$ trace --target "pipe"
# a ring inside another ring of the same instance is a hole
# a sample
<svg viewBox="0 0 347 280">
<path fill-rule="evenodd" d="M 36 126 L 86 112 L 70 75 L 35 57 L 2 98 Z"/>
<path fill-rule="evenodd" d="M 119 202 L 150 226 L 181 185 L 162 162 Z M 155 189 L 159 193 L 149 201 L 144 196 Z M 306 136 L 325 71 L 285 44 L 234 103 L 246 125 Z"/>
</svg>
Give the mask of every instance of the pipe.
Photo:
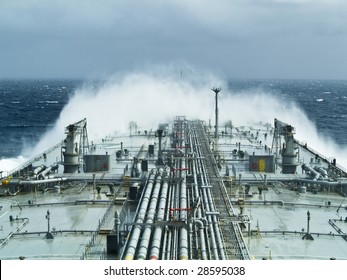
<svg viewBox="0 0 347 280">
<path fill-rule="evenodd" d="M 209 227 L 211 234 L 212 245 L 212 249 L 214 253 L 216 259 L 225 259 L 226 257 L 225 255 L 223 241 L 220 228 L 219 227 L 218 219 L 217 219 L 216 215 L 211 216 L 213 217 L 209 216 L 207 218 L 209 222 Z M 206 212 L 216 212 L 214 203 L 210 188 L 203 188 L 202 190 Z M 201 165 L 205 178 L 205 182 L 209 185 L 208 183 L 207 174 L 204 165 Z M 218 250 L 219 254 L 216 252 L 217 248 L 218 248 Z M 199 146 L 196 147 L 200 147 L 200 144 Z"/>
<path fill-rule="evenodd" d="M 272 176 L 272 178 L 271 179 L 267 178 L 267 182 L 269 183 L 278 182 L 306 182 L 315 184 L 330 185 L 337 185 L 341 183 L 339 182 L 333 181 L 317 180 L 306 178 L 293 178 L 285 176 Z M 242 181 L 244 183 L 263 183 L 264 181 L 263 179 L 251 178 L 243 178 Z"/>
<path fill-rule="evenodd" d="M 46 166 L 42 164 L 43 165 L 41 165 L 37 167 L 33 170 L 33 174 L 36 176 L 46 168 Z"/>
<path fill-rule="evenodd" d="M 194 147 L 199 159 L 197 162 L 199 177 L 200 175 L 201 186 L 210 186 L 213 184 L 213 190 L 216 189 L 216 196 L 219 190 L 222 190 L 223 184 L 218 184 L 210 183 L 209 174 L 208 176 L 210 170 L 218 175 L 218 171 L 215 160 L 211 152 L 207 141 L 199 143 L 199 139 L 207 139 L 203 127 L 196 122 L 193 125 L 194 138 L 200 137 L 195 142 L 197 146 Z M 207 232 L 209 238 L 206 239 L 206 244 L 210 250 L 209 245 L 212 251 L 208 251 L 208 255 L 217 259 L 221 258 L 222 259 L 227 257 L 224 250 L 225 247 L 223 241 L 221 230 L 220 230 L 216 216 L 207 216 L 208 223 L 206 232 Z M 237 256 L 238 251 L 245 254 L 242 256 L 244 260 L 249 255 L 247 252 L 245 243 L 242 238 L 241 230 L 237 222 L 232 222 L 231 229 L 235 232 L 231 233 L 236 240 L 235 243 L 235 256 Z M 203 199 L 201 204 L 205 212 L 217 212 L 214 203 L 211 188 L 203 187 L 202 189 L 199 185 L 199 190 L 202 194 Z M 211 169 L 207 169 L 207 167 L 211 167 Z M 211 202 L 209 205 L 209 197 Z M 261 183 L 264 183 L 263 178 Z"/>
<path fill-rule="evenodd" d="M 210 234 L 212 245 L 213 254 L 215 259 L 217 260 L 219 259 L 218 255 L 219 255 L 218 253 L 216 241 L 214 229 L 213 224 L 213 220 L 212 222 L 211 216 L 207 216 L 208 224 L 208 228 L 210 232 Z M 203 199 L 206 211 L 210 212 L 210 207 L 206 191 L 206 187 L 202 189 Z"/>
<path fill-rule="evenodd" d="M 159 201 L 157 217 L 157 221 L 160 222 L 164 220 L 165 209 L 166 201 L 167 203 L 168 187 L 168 174 L 165 174 L 160 196 Z M 159 254 L 162 236 L 162 227 L 160 226 L 156 226 L 154 231 L 153 238 L 151 245 L 150 255 L 149 259 L 152 260 L 156 260 L 159 258 Z"/>
<path fill-rule="evenodd" d="M 57 169 L 58 169 L 58 164 L 54 163 L 56 164 L 53 164 L 47 168 L 43 170 L 43 171 L 38 174 L 37 173 L 37 178 L 47 179 L 46 173 L 47 175 L 48 173 Z"/>
<path fill-rule="evenodd" d="M 181 227 L 179 231 L 179 259 L 182 260 L 187 260 L 188 258 L 188 237 L 187 228 L 183 227 Z M 180 196 L 180 208 L 183 209 L 187 209 L 187 195 L 186 182 L 185 159 L 181 159 L 181 169 L 182 167 L 181 175 L 182 183 L 181 181 Z M 180 213 L 180 220 L 186 222 L 187 220 L 187 211 L 185 210 L 181 210 Z"/>
<path fill-rule="evenodd" d="M 139 239 L 141 231 L 141 227 L 139 224 L 143 223 L 143 222 L 145 218 L 147 209 L 149 202 L 150 196 L 152 192 L 154 180 L 157 172 L 154 168 L 151 172 L 144 194 L 141 200 L 141 203 L 140 208 L 137 214 L 136 224 L 132 229 L 131 237 L 127 248 L 125 256 L 125 260 L 133 260 Z"/>
<path fill-rule="evenodd" d="M 172 255 L 173 237 L 173 228 L 168 228 L 168 237 L 167 247 L 165 259 L 168 260 L 172 259 Z M 168 205 L 169 208 L 174 208 L 175 198 L 176 185 L 174 184 L 172 184 L 171 188 L 170 197 Z M 167 218 L 171 219 L 174 217 L 169 217 Z"/>
<path fill-rule="evenodd" d="M 313 180 L 318 180 L 321 176 L 322 175 L 315 170 L 309 166 L 305 165 L 307 164 L 302 164 L 302 169 L 306 171 L 309 171 L 313 177 Z"/>
<path fill-rule="evenodd" d="M 68 179 L 64 177 L 60 177 L 58 178 L 54 178 L 42 180 L 26 180 L 28 181 L 20 180 L 19 183 L 21 185 L 34 185 L 38 184 L 47 183 L 58 182 L 65 181 Z"/>
<path fill-rule="evenodd" d="M 198 224 L 199 228 L 200 229 L 204 229 L 205 225 L 204 227 L 204 223 L 207 223 L 207 220 L 205 219 L 194 219 L 193 222 L 194 224 Z"/>
<path fill-rule="evenodd" d="M 341 182 L 331 181 L 325 181 L 317 180 L 319 181 L 312 179 L 314 180 L 310 179 L 293 179 L 292 181 L 296 182 L 305 183 L 316 184 L 320 185 L 337 186 L 341 184 Z"/>
<path fill-rule="evenodd" d="M 261 200 L 256 200 L 258 201 L 252 200 L 246 200 L 242 203 L 250 205 L 257 204 L 270 204 L 270 205 L 274 204 L 278 204 L 282 206 L 284 206 L 284 201 L 280 200 L 265 200 L 267 201 Z M 236 201 L 231 201 L 231 203 L 236 204 L 239 202 L 235 200 Z"/>
<path fill-rule="evenodd" d="M 199 160 L 195 157 L 193 166 L 194 192 L 194 201 L 196 202 L 194 211 L 194 215 L 193 218 L 199 220 L 201 220 L 202 216 L 202 213 L 200 205 L 202 200 L 199 194 L 198 182 L 197 175 L 199 171 L 200 173 L 200 167 L 198 163 Z M 208 258 L 205 239 L 205 232 L 204 227 L 200 227 L 199 229 L 200 245 L 200 251 L 201 259 L 205 260 L 209 259 Z M 198 157 L 200 157 L 200 152 L 197 148 L 198 146 L 196 142 L 196 134 L 194 134 L 194 151 L 195 149 L 194 155 L 198 154 Z"/>
<path fill-rule="evenodd" d="M 318 166 L 315 166 L 314 169 L 315 170 L 321 174 L 324 179 L 328 179 L 328 175 L 327 171 L 323 168 Z"/>
<path fill-rule="evenodd" d="M 161 259 L 163 260 L 168 259 L 167 254 L 169 243 L 169 232 L 171 232 L 169 228 L 166 225 L 163 236 L 164 235 L 162 243 L 161 242 L 162 246 Z M 170 211 L 168 211 L 169 205 L 171 205 L 171 200 L 173 188 L 172 187 L 172 183 L 170 183 L 170 186 L 167 191 L 167 199 L 166 206 L 164 214 L 164 220 L 166 221 L 170 219 Z"/>
<path fill-rule="evenodd" d="M 146 259 L 151 234 L 152 230 L 151 224 L 153 224 L 154 218 L 156 211 L 159 193 L 161 185 L 162 176 L 163 170 L 159 170 L 159 174 L 156 178 L 156 182 L 153 191 L 151 195 L 151 198 L 149 206 L 147 210 L 147 217 L 145 222 L 146 224 L 141 237 L 141 242 L 139 246 L 137 257 L 137 259 L 143 260 Z"/>
<path fill-rule="evenodd" d="M 176 260 L 177 258 L 178 253 L 177 250 L 178 236 L 178 232 L 177 227 L 173 227 L 172 230 L 172 242 L 171 255 L 170 259 L 172 259 Z M 173 195 L 173 201 L 172 206 L 174 206 L 170 209 L 175 209 L 179 208 L 180 190 L 180 184 L 178 180 L 177 183 L 175 185 Z M 174 218 L 179 220 L 179 214 L 174 216 Z M 177 168 L 181 167 L 180 166 L 178 161 L 177 164 Z M 176 177 L 178 177 L 178 175 L 176 172 Z"/>
<path fill-rule="evenodd" d="M 215 217 L 208 216 L 207 218 L 208 222 L 208 228 L 210 232 L 210 234 L 212 245 L 212 249 L 214 257 L 218 260 L 219 259 L 219 255 L 220 253 L 223 259 L 223 253 L 221 253 L 220 247 L 220 237 L 217 237 L 218 234 L 219 236 L 219 232 L 215 225 L 217 221 Z M 202 188 L 203 202 L 205 206 L 205 211 L 208 212 L 214 211 L 214 206 L 212 202 L 212 198 L 211 193 L 206 191 L 206 188 Z M 204 177 L 202 181 L 205 185 L 209 183 L 207 179 L 207 173 L 205 169 L 204 165 L 201 164 L 202 173 Z M 200 148 L 199 151 L 200 153 Z"/>
</svg>

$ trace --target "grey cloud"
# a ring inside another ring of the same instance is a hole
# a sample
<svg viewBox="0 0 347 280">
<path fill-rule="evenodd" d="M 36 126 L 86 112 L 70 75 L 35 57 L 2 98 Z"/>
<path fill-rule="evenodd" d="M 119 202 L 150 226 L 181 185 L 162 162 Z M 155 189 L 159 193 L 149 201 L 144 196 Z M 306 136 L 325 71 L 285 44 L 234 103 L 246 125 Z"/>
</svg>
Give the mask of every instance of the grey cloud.
<svg viewBox="0 0 347 280">
<path fill-rule="evenodd" d="M 0 77 L 13 76 L 85 76 L 108 73 L 126 69 L 149 63 L 166 63 L 174 61 L 186 61 L 199 66 L 217 68 L 230 76 L 253 77 L 317 77 L 338 78 L 345 77 L 347 73 L 346 64 L 341 63 L 341 55 L 347 46 L 347 1 L 337 0 L 223 0 L 214 1 L 200 0 L 146 0 L 142 1 L 128 0 L 76 0 L 72 1 L 34 0 L 1 0 L 0 5 L 0 64 Z"/>
</svg>

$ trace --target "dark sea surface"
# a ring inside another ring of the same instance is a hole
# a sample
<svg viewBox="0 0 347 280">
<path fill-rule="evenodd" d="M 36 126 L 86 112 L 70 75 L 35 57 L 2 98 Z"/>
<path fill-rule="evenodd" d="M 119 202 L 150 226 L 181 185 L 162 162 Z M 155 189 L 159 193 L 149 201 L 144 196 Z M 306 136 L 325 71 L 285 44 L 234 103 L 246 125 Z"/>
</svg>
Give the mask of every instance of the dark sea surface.
<svg viewBox="0 0 347 280">
<path fill-rule="evenodd" d="M 261 88 L 266 92 L 270 92 L 281 97 L 281 99 L 296 102 L 304 111 L 310 120 L 315 123 L 319 134 L 326 135 L 334 139 L 337 144 L 343 145 L 347 144 L 347 80 L 251 80 L 237 80 L 230 83 L 231 88 L 238 90 L 247 90 L 251 88 Z"/>
<path fill-rule="evenodd" d="M 83 85 L 83 81 L 79 80 L 0 80 L 0 159 L 16 157 L 20 155 L 24 147 L 32 145 L 54 124 L 63 108 L 69 100 L 75 89 Z M 339 144 L 347 145 L 347 81 L 336 80 L 230 80 L 229 87 L 234 91 L 247 91 L 254 88 L 261 89 L 265 92 L 269 92 L 273 95 L 278 95 L 282 100 L 295 101 L 304 111 L 310 120 L 316 124 L 318 132 L 330 136 Z"/>
<path fill-rule="evenodd" d="M 15 157 L 21 154 L 24 145 L 31 145 L 37 141 L 46 130 L 50 128 L 58 117 L 62 109 L 68 101 L 69 96 L 74 92 L 75 88 L 81 85 L 82 81 L 72 80 L 0 80 L 0 159 Z"/>
</svg>

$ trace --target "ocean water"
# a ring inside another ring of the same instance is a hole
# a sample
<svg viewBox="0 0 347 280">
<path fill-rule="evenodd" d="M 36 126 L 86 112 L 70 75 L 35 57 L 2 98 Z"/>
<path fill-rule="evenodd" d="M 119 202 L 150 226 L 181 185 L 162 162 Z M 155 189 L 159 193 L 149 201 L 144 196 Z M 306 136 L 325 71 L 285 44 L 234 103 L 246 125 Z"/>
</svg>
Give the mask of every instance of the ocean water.
<svg viewBox="0 0 347 280">
<path fill-rule="evenodd" d="M 72 122 L 80 120 L 84 113 L 90 118 L 95 117 L 95 123 L 101 118 L 107 126 L 111 126 L 110 120 L 115 124 L 119 122 L 124 122 L 126 127 L 130 120 L 124 117 L 140 112 L 136 117 L 141 119 L 150 118 L 150 113 L 154 114 L 153 118 L 159 123 L 168 111 L 172 119 L 177 115 L 185 114 L 185 111 L 174 112 L 187 106 L 187 113 L 193 111 L 194 105 L 197 109 L 194 116 L 213 119 L 213 96 L 209 88 L 204 89 L 208 92 L 205 96 L 206 102 L 202 105 L 189 103 L 175 105 L 180 96 L 178 91 L 190 90 L 192 98 L 201 99 L 201 88 L 197 89 L 198 94 L 194 97 L 194 90 L 195 84 L 188 87 L 180 87 L 167 95 L 163 93 L 167 81 L 160 85 L 153 85 L 153 79 L 137 79 L 124 79 L 116 85 L 88 82 L 88 87 L 83 80 L 0 80 L 0 170 L 13 168 L 9 162 L 26 154 L 50 131 L 54 129 L 62 115 L 70 114 L 68 120 Z M 225 83 L 220 99 L 221 107 L 226 106 L 226 112 L 231 112 L 230 120 L 254 113 L 254 118 L 261 121 L 265 114 L 271 119 L 280 117 L 285 112 L 286 118 L 293 119 L 294 124 L 290 123 L 298 130 L 307 130 L 308 125 L 315 133 L 308 133 L 314 138 L 319 138 L 322 145 L 326 144 L 326 138 L 330 139 L 329 144 L 334 146 L 332 157 L 340 155 L 339 150 L 347 151 L 347 81 L 339 80 L 230 80 Z M 50 136 L 53 145 L 64 138 L 64 131 L 60 128 L 60 140 Z M 151 109 L 143 109 L 156 101 L 158 95 L 164 97 Z M 208 107 L 210 103 L 210 108 L 203 110 L 197 107 Z M 244 108 L 245 113 L 238 111 L 240 107 Z M 238 99 L 238 105 L 234 105 L 234 99 Z M 170 85 L 170 90 L 177 85 Z M 94 128 L 102 126 L 95 124 Z M 139 92 L 134 96 L 133 91 Z M 139 83 L 137 90 L 135 84 Z M 62 123 L 66 126 L 70 123 Z M 221 109 L 220 114 L 224 114 Z M 324 155 L 324 151 L 319 151 Z"/>
<path fill-rule="evenodd" d="M 68 101 L 69 95 L 73 93 L 74 89 L 80 85 L 82 81 L 70 80 L 0 80 L 0 159 L 16 157 L 20 155 L 25 147 L 28 147 L 39 140 L 39 139 L 47 130 L 53 126 L 61 111 Z"/>
<path fill-rule="evenodd" d="M 284 102 L 289 101 L 294 101 L 299 107 L 303 109 L 308 118 L 315 124 L 318 130 L 319 134 L 329 136 L 336 141 L 337 144 L 343 145 L 347 145 L 347 80 L 272 80 L 250 81 L 243 80 L 231 83 L 231 87 L 241 90 L 242 89 L 247 90 L 251 88 L 260 87 L 265 91 L 271 93 L 276 96 L 281 98 Z"/>
</svg>

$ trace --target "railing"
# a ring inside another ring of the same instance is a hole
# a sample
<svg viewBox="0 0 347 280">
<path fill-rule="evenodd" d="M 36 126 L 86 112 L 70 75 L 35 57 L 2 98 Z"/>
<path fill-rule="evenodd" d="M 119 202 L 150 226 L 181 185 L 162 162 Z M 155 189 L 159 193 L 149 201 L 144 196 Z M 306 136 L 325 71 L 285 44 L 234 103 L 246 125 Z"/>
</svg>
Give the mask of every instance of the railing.
<svg viewBox="0 0 347 280">
<path fill-rule="evenodd" d="M 15 172 L 19 171 L 32 163 L 36 161 L 40 158 L 44 156 L 44 154 L 47 154 L 54 150 L 58 148 L 58 147 L 63 145 L 63 141 L 61 141 L 53 146 L 47 150 L 46 150 L 34 158 L 27 161 L 15 168 L 9 171 L 8 172 L 7 176 L 9 176 L 15 173 Z"/>
<path fill-rule="evenodd" d="M 82 260 L 87 259 L 92 247 L 94 247 L 96 240 L 100 232 L 101 227 L 103 226 L 111 211 L 115 203 L 115 196 L 111 201 L 105 212 L 102 217 L 98 222 L 98 225 L 95 231 L 93 231 L 90 239 L 85 246 L 84 252 L 82 254 L 80 258 Z M 102 251 L 100 254 L 100 258 L 101 260 L 104 256 L 105 258 L 105 249 L 104 247 Z"/>
<path fill-rule="evenodd" d="M 332 164 L 329 160 L 330 160 L 329 158 L 321 154 L 315 150 L 310 147 L 308 147 L 306 143 L 301 142 L 297 140 L 294 141 L 301 146 L 303 148 L 316 155 L 320 158 Z M 347 169 L 342 166 L 338 164 L 333 165 L 347 175 Z"/>
</svg>

